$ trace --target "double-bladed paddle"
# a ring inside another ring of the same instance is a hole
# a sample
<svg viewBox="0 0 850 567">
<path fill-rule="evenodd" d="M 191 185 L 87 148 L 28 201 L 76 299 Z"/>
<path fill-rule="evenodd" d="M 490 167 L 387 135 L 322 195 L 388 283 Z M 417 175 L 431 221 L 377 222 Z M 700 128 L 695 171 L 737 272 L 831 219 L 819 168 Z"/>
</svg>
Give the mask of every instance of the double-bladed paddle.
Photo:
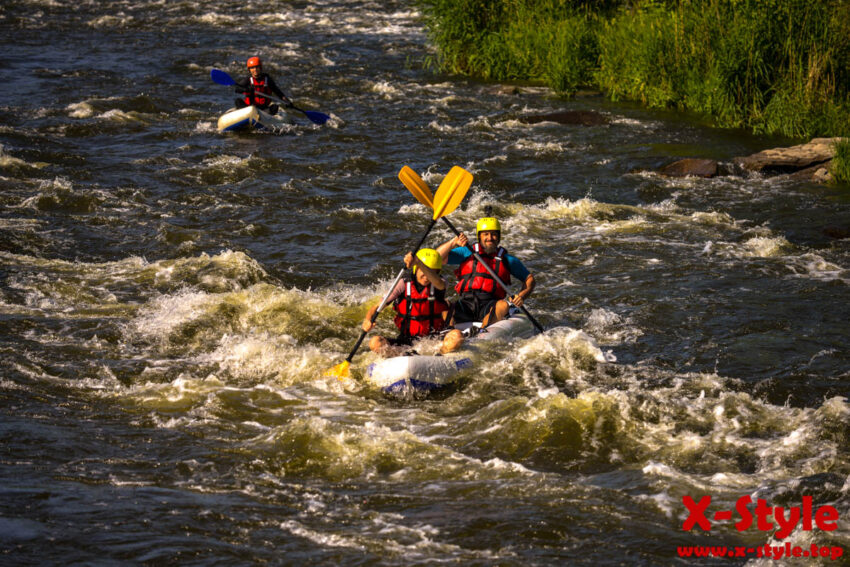
<svg viewBox="0 0 850 567">
<path fill-rule="evenodd" d="M 290 102 L 289 103 L 268 93 L 261 93 L 262 97 L 272 100 L 302 113 L 315 124 L 324 124 L 330 119 L 329 115 L 316 111 L 308 111 L 300 109 Z M 218 69 L 211 69 L 211 79 L 215 82 L 222 85 L 229 86 L 237 85 L 235 81 L 228 73 Z"/>
<path fill-rule="evenodd" d="M 429 208 L 433 208 L 434 202 L 430 188 L 419 175 L 408 166 L 403 166 L 398 176 L 402 182 L 419 202 Z M 469 249 L 478 261 L 502 288 L 510 295 L 510 291 L 507 286 L 473 248 L 467 243 L 466 247 Z M 517 306 L 525 314 L 540 333 L 544 332 L 543 328 L 539 323 L 528 311 L 522 304 Z M 450 229 L 458 236 L 462 233 L 446 218 L 442 219 Z"/>
<path fill-rule="evenodd" d="M 473 178 L 471 174 L 458 166 L 454 166 L 446 176 L 440 185 L 435 196 L 428 206 L 433 211 L 432 220 L 427 229 L 412 252 L 416 253 L 422 245 L 439 218 L 443 218 L 456 209 L 465 196 L 472 183 Z M 351 361 L 359 348 L 367 333 L 362 329 L 360 336 L 346 359 L 341 363 L 326 371 L 325 375 L 342 379 L 349 376 L 349 369 Z M 371 318 L 373 325 L 380 311 L 386 306 L 387 299 L 403 275 L 405 269 L 402 268 L 376 311 Z M 430 199 L 430 189 L 428 193 Z"/>
</svg>

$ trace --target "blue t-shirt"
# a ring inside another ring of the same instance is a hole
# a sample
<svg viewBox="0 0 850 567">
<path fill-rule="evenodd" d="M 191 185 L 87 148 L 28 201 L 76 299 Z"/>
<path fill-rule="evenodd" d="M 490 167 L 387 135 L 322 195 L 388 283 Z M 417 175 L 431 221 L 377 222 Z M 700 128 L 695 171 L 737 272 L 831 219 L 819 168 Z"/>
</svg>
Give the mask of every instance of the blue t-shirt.
<svg viewBox="0 0 850 567">
<path fill-rule="evenodd" d="M 525 267 L 519 259 L 512 255 L 506 253 L 503 257 L 503 261 L 505 261 L 509 271 L 512 276 L 523 283 L 530 274 L 529 270 Z M 465 260 L 472 255 L 472 251 L 466 247 L 457 247 L 450 250 L 446 263 L 450 265 L 460 265 Z"/>
</svg>

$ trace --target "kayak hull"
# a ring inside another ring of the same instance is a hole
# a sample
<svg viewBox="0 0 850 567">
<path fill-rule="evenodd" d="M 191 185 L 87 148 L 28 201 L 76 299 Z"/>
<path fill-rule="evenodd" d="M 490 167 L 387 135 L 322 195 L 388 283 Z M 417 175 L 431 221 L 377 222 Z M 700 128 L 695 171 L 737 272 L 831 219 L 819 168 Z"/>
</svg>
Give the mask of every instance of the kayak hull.
<svg viewBox="0 0 850 567">
<path fill-rule="evenodd" d="M 292 119 L 285 113 L 282 114 L 272 115 L 252 105 L 239 109 L 231 109 L 218 118 L 217 127 L 219 132 L 248 130 L 253 129 L 274 131 L 280 129 L 284 126 L 293 124 Z"/>
<path fill-rule="evenodd" d="M 443 355 L 417 355 L 393 357 L 382 359 L 368 366 L 366 373 L 366 380 L 386 393 L 396 395 L 411 392 L 427 393 L 443 389 L 453 384 L 467 371 L 472 370 L 481 364 L 480 356 L 474 347 L 477 343 L 493 340 L 508 340 L 531 337 L 534 333 L 534 326 L 523 313 L 516 312 L 506 319 L 493 324 L 466 341 L 460 352 Z M 462 330 L 473 325 L 457 325 Z"/>
</svg>

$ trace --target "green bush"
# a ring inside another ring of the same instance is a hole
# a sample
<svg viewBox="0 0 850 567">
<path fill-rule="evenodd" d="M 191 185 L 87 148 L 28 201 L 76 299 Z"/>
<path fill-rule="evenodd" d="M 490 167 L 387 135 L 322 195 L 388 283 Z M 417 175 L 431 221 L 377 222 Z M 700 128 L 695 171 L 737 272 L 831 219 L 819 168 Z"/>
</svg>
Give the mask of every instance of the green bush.
<svg viewBox="0 0 850 567">
<path fill-rule="evenodd" d="M 836 153 L 833 159 L 831 171 L 834 179 L 839 182 L 846 183 L 850 183 L 850 139 L 844 138 L 835 145 Z"/>
<path fill-rule="evenodd" d="M 439 52 L 438 62 L 442 69 L 493 80 L 522 80 L 541 81 L 567 96 L 584 86 L 603 90 L 611 99 L 636 99 L 651 107 L 672 107 L 699 112 L 711 117 L 719 126 L 746 127 L 754 131 L 798 137 L 850 134 L 850 3 L 846 0 L 654 0 L 608 1 L 546 0 L 419 0 L 432 38 Z"/>
</svg>

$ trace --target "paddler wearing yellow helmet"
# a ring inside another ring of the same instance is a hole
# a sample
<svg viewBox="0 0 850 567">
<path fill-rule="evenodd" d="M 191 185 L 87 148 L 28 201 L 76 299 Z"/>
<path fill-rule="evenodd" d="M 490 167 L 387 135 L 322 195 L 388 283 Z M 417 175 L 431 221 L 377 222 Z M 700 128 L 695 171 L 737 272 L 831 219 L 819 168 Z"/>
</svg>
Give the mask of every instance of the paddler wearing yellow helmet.
<svg viewBox="0 0 850 567">
<path fill-rule="evenodd" d="M 387 303 L 392 302 L 396 314 L 394 322 L 399 329 L 399 335 L 395 338 L 389 338 L 378 335 L 372 337 L 369 344 L 371 350 L 384 356 L 392 356 L 400 354 L 416 340 L 424 337 L 440 335 L 446 326 L 445 317 L 448 307 L 445 297 L 446 283 L 440 274 L 443 264 L 441 255 L 434 249 L 424 248 L 417 251 L 415 255 L 409 251 L 404 258 L 405 266 L 412 271 L 398 282 L 386 299 Z M 380 305 L 375 305 L 367 313 L 362 324 L 362 329 L 367 333 L 374 327 L 373 318 Z"/>
<path fill-rule="evenodd" d="M 264 110 L 273 115 L 277 114 L 278 106 L 269 98 L 262 96 L 264 94 L 273 95 L 283 100 L 286 107 L 291 107 L 292 103 L 279 87 L 271 76 L 263 71 L 262 60 L 257 56 L 252 56 L 247 60 L 246 65 L 249 75 L 241 80 L 235 82 L 235 92 L 245 95 L 235 101 L 236 108 L 242 108 L 252 105 Z"/>
<path fill-rule="evenodd" d="M 511 304 L 521 306 L 535 288 L 535 278 L 522 262 L 501 246 L 502 226 L 498 219 L 488 214 L 477 221 L 476 228 L 477 242 L 471 247 L 509 288 L 513 278 L 520 282 L 522 288 L 511 296 L 488 272 L 468 247 L 468 237 L 463 233 L 444 243 L 437 248 L 445 264 L 458 266 L 455 272 L 457 279 L 455 289 L 459 298 L 451 304 L 448 317 L 450 326 L 464 322 L 481 322 L 483 327 L 506 318 Z"/>
</svg>

